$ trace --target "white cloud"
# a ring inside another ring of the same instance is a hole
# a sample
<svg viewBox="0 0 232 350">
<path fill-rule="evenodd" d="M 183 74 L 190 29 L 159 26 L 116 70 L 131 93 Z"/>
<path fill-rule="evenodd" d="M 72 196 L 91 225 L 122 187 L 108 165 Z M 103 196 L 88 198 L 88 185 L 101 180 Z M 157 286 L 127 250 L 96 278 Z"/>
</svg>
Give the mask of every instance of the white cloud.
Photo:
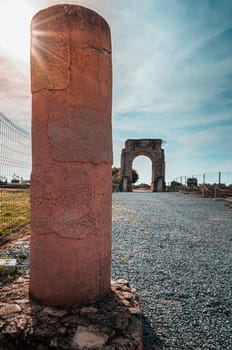
<svg viewBox="0 0 232 350">
<path fill-rule="evenodd" d="M 1 112 L 14 121 L 20 123 L 21 127 L 25 128 L 30 131 L 30 91 L 30 83 L 28 75 L 26 74 L 26 70 L 25 66 L 14 61 L 9 59 L 0 57 L 0 66 L 1 86 L 0 90 Z"/>
</svg>

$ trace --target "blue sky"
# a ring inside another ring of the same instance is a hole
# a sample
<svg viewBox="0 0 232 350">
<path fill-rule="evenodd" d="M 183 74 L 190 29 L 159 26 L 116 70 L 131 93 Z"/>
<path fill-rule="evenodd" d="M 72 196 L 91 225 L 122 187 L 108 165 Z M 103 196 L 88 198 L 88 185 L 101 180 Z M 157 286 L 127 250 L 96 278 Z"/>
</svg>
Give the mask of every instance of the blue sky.
<svg viewBox="0 0 232 350">
<path fill-rule="evenodd" d="M 112 114 L 114 159 L 114 164 L 120 167 L 120 155 L 126 139 L 131 138 L 161 138 L 166 141 L 164 145 L 166 160 L 166 179 L 168 183 L 177 176 L 217 172 L 232 172 L 231 146 L 232 124 L 232 1 L 228 0 L 129 0 L 99 0 L 59 1 L 43 0 L 39 1 L 19 0 L 14 5 L 12 0 L 0 0 L 0 68 L 1 80 L 0 91 L 1 111 L 23 127 L 29 129 L 31 114 L 29 67 L 29 28 L 31 16 L 42 8 L 59 3 L 76 3 L 91 8 L 103 16 L 111 26 L 113 57 L 113 110 Z M 149 158 L 137 157 L 132 166 L 138 170 L 142 182 L 150 182 L 151 166 Z"/>
</svg>

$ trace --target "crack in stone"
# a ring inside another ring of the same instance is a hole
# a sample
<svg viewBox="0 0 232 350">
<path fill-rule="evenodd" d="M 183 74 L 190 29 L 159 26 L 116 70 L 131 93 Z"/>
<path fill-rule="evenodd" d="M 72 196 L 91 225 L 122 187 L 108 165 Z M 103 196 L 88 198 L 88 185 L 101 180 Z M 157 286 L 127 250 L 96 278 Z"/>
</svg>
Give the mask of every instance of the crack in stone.
<svg viewBox="0 0 232 350">
<path fill-rule="evenodd" d="M 111 53 L 111 50 L 104 48 L 98 48 L 93 46 L 90 46 L 81 48 L 83 50 L 90 50 L 95 52 L 99 54 L 107 54 L 111 55 L 112 51 Z"/>
</svg>

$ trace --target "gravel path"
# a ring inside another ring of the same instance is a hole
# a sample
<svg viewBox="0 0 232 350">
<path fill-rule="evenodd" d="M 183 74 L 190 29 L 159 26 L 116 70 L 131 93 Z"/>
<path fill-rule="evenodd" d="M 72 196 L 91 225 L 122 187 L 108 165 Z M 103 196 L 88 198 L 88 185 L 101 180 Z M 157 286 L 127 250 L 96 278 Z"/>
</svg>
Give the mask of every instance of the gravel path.
<svg viewBox="0 0 232 350">
<path fill-rule="evenodd" d="M 190 350 L 226 350 L 232 349 L 232 258 L 232 209 L 225 205 L 225 202 L 198 198 L 177 193 L 113 193 L 113 251 L 112 274 L 113 279 L 122 278 L 129 280 L 131 286 L 136 287 L 142 299 L 144 338 L 144 350 L 155 349 Z"/>
<path fill-rule="evenodd" d="M 159 350 L 167 349 L 176 350 L 228 350 L 232 349 L 232 248 L 232 209 L 225 205 L 225 202 L 198 198 L 177 193 L 113 193 L 113 240 L 112 279 L 124 278 L 128 280 L 131 286 L 137 288 L 142 300 L 144 344 L 144 350 L 154 349 Z M 26 271 L 29 267 L 29 245 L 28 240 L 21 239 L 8 248 L 8 252 L 0 252 L 0 257 L 8 253 L 8 257 L 17 258 L 19 270 Z"/>
</svg>

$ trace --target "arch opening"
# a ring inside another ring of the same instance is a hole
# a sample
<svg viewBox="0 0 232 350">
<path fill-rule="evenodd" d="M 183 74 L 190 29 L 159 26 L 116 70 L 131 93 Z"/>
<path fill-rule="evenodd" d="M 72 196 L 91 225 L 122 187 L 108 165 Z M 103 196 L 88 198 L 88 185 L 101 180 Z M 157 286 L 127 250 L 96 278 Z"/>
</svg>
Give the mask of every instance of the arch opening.
<svg viewBox="0 0 232 350">
<path fill-rule="evenodd" d="M 152 161 L 149 156 L 145 155 L 137 155 L 134 159 L 132 165 L 132 169 L 136 170 L 136 173 L 137 171 L 139 177 L 137 182 L 132 184 L 132 191 L 139 192 L 150 192 L 151 190 L 152 176 Z"/>
</svg>

